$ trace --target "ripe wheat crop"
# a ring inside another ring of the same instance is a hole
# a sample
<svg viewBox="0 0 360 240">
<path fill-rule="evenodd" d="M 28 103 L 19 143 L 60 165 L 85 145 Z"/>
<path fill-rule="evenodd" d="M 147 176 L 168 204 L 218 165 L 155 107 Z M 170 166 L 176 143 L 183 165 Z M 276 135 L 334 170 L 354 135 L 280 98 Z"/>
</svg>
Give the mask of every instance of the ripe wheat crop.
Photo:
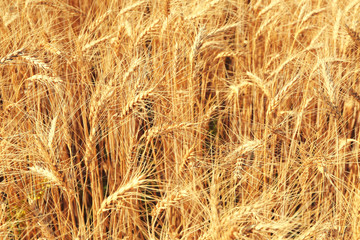
<svg viewBox="0 0 360 240">
<path fill-rule="evenodd" d="M 360 25 L 360 1 L 290 0 L 127 0 L 0 0 L 0 239 L 56 239 L 201 240 L 330 239 L 360 239 L 360 183 L 359 179 L 360 133 Z"/>
</svg>

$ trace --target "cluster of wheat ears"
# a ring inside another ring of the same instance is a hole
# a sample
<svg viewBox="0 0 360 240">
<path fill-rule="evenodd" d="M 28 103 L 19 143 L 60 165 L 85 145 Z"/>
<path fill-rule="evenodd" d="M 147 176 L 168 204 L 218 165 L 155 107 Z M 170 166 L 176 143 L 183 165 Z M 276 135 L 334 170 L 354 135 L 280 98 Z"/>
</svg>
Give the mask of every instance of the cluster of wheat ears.
<svg viewBox="0 0 360 240">
<path fill-rule="evenodd" d="M 165 239 L 210 239 L 360 239 L 359 123 L 360 119 L 360 30 L 357 24 L 360 19 L 360 1 L 312 0 L 127 0 L 0 0 L 0 239 Z"/>
</svg>

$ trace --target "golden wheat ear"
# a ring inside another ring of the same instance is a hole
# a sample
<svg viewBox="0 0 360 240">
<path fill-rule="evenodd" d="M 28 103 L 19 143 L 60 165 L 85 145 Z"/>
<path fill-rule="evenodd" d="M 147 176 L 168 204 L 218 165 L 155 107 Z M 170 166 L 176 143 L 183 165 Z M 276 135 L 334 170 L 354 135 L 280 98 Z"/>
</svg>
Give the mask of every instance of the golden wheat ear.
<svg viewBox="0 0 360 240">
<path fill-rule="evenodd" d="M 21 48 L 19 49 L 14 51 L 6 55 L 5 57 L 1 58 L 0 63 L 5 63 L 11 61 L 14 57 L 18 57 L 21 53 L 22 54 L 25 48 Z"/>
<path fill-rule="evenodd" d="M 360 47 L 360 39 L 359 35 L 355 30 L 351 28 L 346 24 L 345 23 L 345 27 L 348 34 L 356 45 L 358 47 Z"/>
</svg>

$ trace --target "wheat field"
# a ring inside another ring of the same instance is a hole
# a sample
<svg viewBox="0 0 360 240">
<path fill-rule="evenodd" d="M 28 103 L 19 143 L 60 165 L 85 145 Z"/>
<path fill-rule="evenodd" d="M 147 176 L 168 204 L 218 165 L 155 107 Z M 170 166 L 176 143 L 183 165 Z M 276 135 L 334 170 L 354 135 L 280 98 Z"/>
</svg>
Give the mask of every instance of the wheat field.
<svg viewBox="0 0 360 240">
<path fill-rule="evenodd" d="M 350 239 L 360 239 L 360 183 L 359 179 L 360 103 L 360 1 L 316 0 L 126 0 L 0 0 L 0 239 L 78 239 L 179 240 Z"/>
</svg>

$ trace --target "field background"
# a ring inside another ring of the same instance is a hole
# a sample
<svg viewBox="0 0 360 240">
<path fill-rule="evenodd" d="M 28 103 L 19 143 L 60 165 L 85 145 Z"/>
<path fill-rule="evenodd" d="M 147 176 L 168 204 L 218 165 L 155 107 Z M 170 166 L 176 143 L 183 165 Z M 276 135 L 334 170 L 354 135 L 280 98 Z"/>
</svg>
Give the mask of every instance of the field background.
<svg viewBox="0 0 360 240">
<path fill-rule="evenodd" d="M 360 239 L 359 133 L 360 73 L 359 49 L 360 45 L 360 1 L 299 0 L 216 0 L 212 1 L 180 0 L 146 0 L 140 1 L 100 0 L 0 0 L 0 239 L 215 239 Z"/>
</svg>

